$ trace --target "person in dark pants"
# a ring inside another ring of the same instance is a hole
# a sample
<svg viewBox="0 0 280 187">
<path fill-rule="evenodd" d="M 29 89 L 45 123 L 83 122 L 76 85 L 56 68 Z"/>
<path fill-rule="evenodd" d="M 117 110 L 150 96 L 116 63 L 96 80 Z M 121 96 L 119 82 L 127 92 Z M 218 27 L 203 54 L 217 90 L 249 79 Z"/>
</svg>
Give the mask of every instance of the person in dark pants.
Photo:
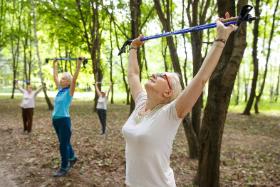
<svg viewBox="0 0 280 187">
<path fill-rule="evenodd" d="M 110 92 L 112 85 L 111 83 L 110 86 L 110 87 L 107 93 L 103 91 L 100 91 L 98 87 L 98 83 L 96 84 L 95 85 L 96 91 L 98 95 L 98 99 L 96 109 L 97 107 L 97 113 L 102 127 L 101 134 L 102 135 L 106 133 L 106 118 L 107 104 L 108 96 Z"/>
<path fill-rule="evenodd" d="M 76 71 L 72 78 L 71 74 L 68 72 L 64 72 L 60 80 L 58 78 L 57 64 L 57 60 L 54 60 L 53 65 L 53 72 L 54 80 L 56 85 L 59 90 L 55 98 L 54 103 L 54 109 L 52 115 L 52 122 L 60 144 L 59 147 L 61 158 L 61 164 L 60 169 L 53 174 L 54 177 L 60 177 L 66 175 L 70 168 L 76 163 L 77 159 L 71 144 L 71 121 L 70 117 L 69 110 L 75 90 L 76 82 L 80 70 L 81 64 L 84 59 L 80 57 L 77 61 Z"/>
<path fill-rule="evenodd" d="M 43 86 L 38 89 L 35 91 L 32 90 L 32 86 L 29 84 L 27 84 L 27 88 L 26 90 L 19 86 L 17 80 L 16 82 L 16 86 L 23 95 L 23 97 L 20 107 L 21 105 L 22 113 L 23 124 L 24 128 L 23 131 L 26 132 L 30 133 L 32 130 L 33 116 L 35 105 L 35 99 L 39 92 L 42 90 Z"/>
</svg>

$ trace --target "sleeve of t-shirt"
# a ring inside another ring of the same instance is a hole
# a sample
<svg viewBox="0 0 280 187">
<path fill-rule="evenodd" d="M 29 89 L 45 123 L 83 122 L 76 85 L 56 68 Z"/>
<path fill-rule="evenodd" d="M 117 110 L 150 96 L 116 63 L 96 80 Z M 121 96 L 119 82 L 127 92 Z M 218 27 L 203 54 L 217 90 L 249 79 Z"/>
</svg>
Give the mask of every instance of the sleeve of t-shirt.
<svg viewBox="0 0 280 187">
<path fill-rule="evenodd" d="M 166 110 L 168 111 L 166 111 L 168 114 L 168 118 L 173 121 L 173 120 L 176 121 L 181 121 L 182 119 L 183 118 L 179 118 L 177 114 L 176 106 L 176 102 L 175 100 L 173 101 L 166 106 Z"/>
<path fill-rule="evenodd" d="M 135 110 L 139 109 L 139 108 L 143 107 L 143 106 L 146 102 L 147 98 L 147 94 L 143 91 L 142 91 L 138 93 L 135 100 Z"/>
<path fill-rule="evenodd" d="M 167 143 L 171 143 L 170 141 L 174 139 L 176 135 L 178 129 L 181 123 L 182 119 L 178 117 L 176 109 L 176 102 L 172 101 L 171 103 L 166 104 L 162 110 L 160 112 L 156 119 L 158 120 L 156 125 L 153 127 L 157 129 L 157 133 L 161 135 L 160 139 L 163 139 L 163 141 L 167 141 Z"/>
</svg>

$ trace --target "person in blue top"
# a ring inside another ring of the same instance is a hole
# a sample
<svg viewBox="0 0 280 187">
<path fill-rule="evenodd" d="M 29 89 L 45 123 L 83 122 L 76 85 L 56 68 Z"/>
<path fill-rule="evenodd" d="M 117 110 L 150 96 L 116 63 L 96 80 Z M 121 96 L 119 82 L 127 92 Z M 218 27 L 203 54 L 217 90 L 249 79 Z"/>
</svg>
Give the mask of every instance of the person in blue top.
<svg viewBox="0 0 280 187">
<path fill-rule="evenodd" d="M 85 59 L 80 57 L 77 61 L 76 70 L 73 76 L 68 72 L 63 73 L 60 80 L 58 79 L 57 60 L 54 60 L 53 65 L 53 73 L 54 81 L 58 89 L 58 92 L 54 100 L 54 109 L 52 115 L 52 122 L 60 144 L 59 148 L 61 157 L 61 164 L 60 169 L 53 174 L 54 177 L 60 177 L 66 175 L 70 168 L 76 163 L 77 159 L 73 149 L 70 142 L 71 136 L 71 121 L 70 117 L 69 110 L 75 89 L 76 84 L 82 61 Z"/>
</svg>

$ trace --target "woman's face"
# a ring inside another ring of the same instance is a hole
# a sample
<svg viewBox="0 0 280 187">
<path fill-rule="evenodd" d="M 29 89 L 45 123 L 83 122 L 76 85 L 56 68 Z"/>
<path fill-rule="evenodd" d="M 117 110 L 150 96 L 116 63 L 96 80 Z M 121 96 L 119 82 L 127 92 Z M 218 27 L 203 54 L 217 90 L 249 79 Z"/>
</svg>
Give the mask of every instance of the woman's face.
<svg viewBox="0 0 280 187">
<path fill-rule="evenodd" d="M 66 77 L 68 76 L 62 75 L 61 79 L 60 80 L 60 86 L 63 88 L 70 86 L 70 80 Z"/>
<path fill-rule="evenodd" d="M 106 95 L 106 93 L 102 91 L 101 93 L 102 97 L 105 97 Z"/>
<path fill-rule="evenodd" d="M 27 90 L 30 94 L 32 91 L 32 86 L 30 85 L 27 86 Z"/>
<path fill-rule="evenodd" d="M 146 91 L 151 93 L 163 95 L 165 92 L 170 91 L 168 92 L 172 91 L 171 82 L 170 83 L 170 78 L 167 73 L 158 73 L 156 74 L 152 74 L 149 80 L 145 85 Z"/>
</svg>

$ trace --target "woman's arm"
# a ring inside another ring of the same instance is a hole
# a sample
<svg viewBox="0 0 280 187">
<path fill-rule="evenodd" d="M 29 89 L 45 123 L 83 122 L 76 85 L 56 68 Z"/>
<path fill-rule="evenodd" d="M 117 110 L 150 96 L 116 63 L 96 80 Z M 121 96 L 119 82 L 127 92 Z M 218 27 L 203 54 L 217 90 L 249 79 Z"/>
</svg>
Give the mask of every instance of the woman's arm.
<svg viewBox="0 0 280 187">
<path fill-rule="evenodd" d="M 82 61 L 83 63 L 84 58 L 80 57 L 77 59 L 77 63 L 76 70 L 73 76 L 71 85 L 70 86 L 70 95 L 73 96 L 74 94 L 75 89 L 76 85 L 76 81 L 78 77 L 81 65 Z"/>
<path fill-rule="evenodd" d="M 181 118 L 185 117 L 185 115 L 191 111 L 198 98 L 201 94 L 206 83 L 210 77 L 218 63 L 220 57 L 222 53 L 223 49 L 225 45 L 225 42 L 232 31 L 236 30 L 237 27 L 232 25 L 225 27 L 218 19 L 217 24 L 217 38 L 214 42 L 203 63 L 199 71 L 191 81 L 189 85 L 184 89 L 181 95 L 179 95 L 177 100 L 176 101 L 176 109 L 178 117 Z M 229 18 L 229 15 L 225 16 Z"/>
<path fill-rule="evenodd" d="M 112 88 L 112 83 L 110 83 L 110 86 L 106 94 L 106 97 L 108 97 L 110 92 Z"/>
<path fill-rule="evenodd" d="M 45 87 L 45 83 L 42 83 L 44 84 L 35 91 L 35 96 Z"/>
<path fill-rule="evenodd" d="M 99 83 L 96 83 L 95 86 L 96 91 L 98 96 L 101 97 L 102 95 L 101 90 L 100 92 L 99 88 L 97 84 Z"/>
<path fill-rule="evenodd" d="M 143 89 L 140 82 L 139 74 L 140 74 L 138 62 L 137 55 L 137 50 L 142 44 L 143 46 L 143 42 L 139 41 L 142 36 L 141 34 L 139 37 L 133 40 L 130 46 L 129 54 L 128 73 L 128 82 L 133 99 L 135 100 L 138 93 L 142 91 L 143 91 Z"/>
<path fill-rule="evenodd" d="M 59 84 L 58 73 L 57 62 L 59 62 L 55 59 L 53 62 L 53 76 L 56 87 L 59 88 Z"/>
<path fill-rule="evenodd" d="M 21 87 L 19 85 L 17 79 L 15 82 L 15 87 L 22 93 L 24 93 L 25 90 Z"/>
</svg>

